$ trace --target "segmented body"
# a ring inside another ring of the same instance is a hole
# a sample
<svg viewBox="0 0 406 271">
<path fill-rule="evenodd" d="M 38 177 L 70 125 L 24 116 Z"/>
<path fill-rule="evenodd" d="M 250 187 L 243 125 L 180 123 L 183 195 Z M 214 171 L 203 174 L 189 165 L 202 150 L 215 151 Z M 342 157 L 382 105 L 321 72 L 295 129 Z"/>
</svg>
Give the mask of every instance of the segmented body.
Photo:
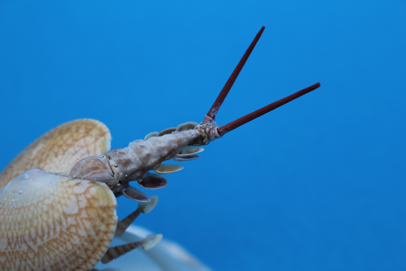
<svg viewBox="0 0 406 271">
<path fill-rule="evenodd" d="M 80 161 L 74 166 L 69 174 L 73 177 L 102 182 L 106 183 L 117 195 L 130 181 L 142 181 L 143 176 L 150 170 L 158 170 L 163 161 L 169 160 L 180 154 L 185 147 L 193 145 L 203 145 L 209 142 L 211 137 L 210 132 L 218 126 L 214 125 L 198 125 L 193 129 L 182 131 L 173 131 L 172 133 L 159 136 L 155 136 L 151 137 L 146 140 L 137 140 L 131 143 L 126 148 L 113 150 L 101 156 L 94 156 L 86 158 Z"/>
</svg>

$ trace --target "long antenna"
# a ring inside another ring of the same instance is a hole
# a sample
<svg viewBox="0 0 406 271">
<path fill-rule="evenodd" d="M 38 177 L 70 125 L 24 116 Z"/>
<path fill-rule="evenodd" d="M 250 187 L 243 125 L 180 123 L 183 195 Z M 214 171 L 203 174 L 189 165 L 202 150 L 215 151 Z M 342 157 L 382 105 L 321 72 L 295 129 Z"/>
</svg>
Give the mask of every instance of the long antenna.
<svg viewBox="0 0 406 271">
<path fill-rule="evenodd" d="M 224 86 L 205 118 L 204 123 L 210 122 L 210 121 L 215 119 L 215 117 L 223 102 L 238 76 L 244 65 L 262 34 L 265 28 L 264 26 L 263 26 L 255 37 L 254 39 L 246 51 L 236 67 Z"/>
<path fill-rule="evenodd" d="M 317 84 L 312 85 L 291 95 L 279 100 L 264 107 L 242 117 L 221 127 L 219 127 L 217 131 L 220 136 L 222 136 L 227 133 L 250 121 L 255 119 L 281 106 L 291 101 L 320 87 L 320 83 L 315 83 Z"/>
</svg>

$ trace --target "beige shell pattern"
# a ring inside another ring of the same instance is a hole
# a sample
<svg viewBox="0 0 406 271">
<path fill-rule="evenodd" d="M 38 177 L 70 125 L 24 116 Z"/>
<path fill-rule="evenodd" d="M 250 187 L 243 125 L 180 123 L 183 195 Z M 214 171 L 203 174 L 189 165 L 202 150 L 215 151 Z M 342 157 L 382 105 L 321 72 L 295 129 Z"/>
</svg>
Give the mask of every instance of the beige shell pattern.
<svg viewBox="0 0 406 271">
<path fill-rule="evenodd" d="M 45 172 L 60 172 L 69 173 L 74 164 L 85 157 L 104 154 L 110 150 L 111 135 L 107 127 L 99 121 L 87 119 L 82 119 L 69 122 L 59 126 L 45 134 L 30 145 L 11 162 L 0 175 L 0 193 L 0 270 L 90 270 L 100 259 L 106 251 L 113 238 L 117 222 L 117 218 L 115 209 L 117 205 L 114 195 L 108 187 L 104 184 L 71 178 L 67 176 L 51 174 Z"/>
<path fill-rule="evenodd" d="M 45 172 L 39 169 L 31 169 L 12 180 L 0 193 L 0 270 L 89 270 L 93 268 L 105 253 L 112 240 L 115 232 L 117 220 L 115 209 L 117 205 L 115 197 L 111 190 L 103 183 L 74 179 Z"/>
<path fill-rule="evenodd" d="M 31 144 L 16 157 L 0 174 L 0 190 L 9 182 L 21 173 L 33 168 L 40 168 L 47 172 L 62 172 L 69 173 L 73 166 L 80 160 L 89 156 L 95 156 L 104 154 L 110 150 L 111 136 L 109 129 L 102 123 L 98 121 L 90 119 L 80 119 L 63 124 L 53 129 L 39 138 Z"/>
</svg>

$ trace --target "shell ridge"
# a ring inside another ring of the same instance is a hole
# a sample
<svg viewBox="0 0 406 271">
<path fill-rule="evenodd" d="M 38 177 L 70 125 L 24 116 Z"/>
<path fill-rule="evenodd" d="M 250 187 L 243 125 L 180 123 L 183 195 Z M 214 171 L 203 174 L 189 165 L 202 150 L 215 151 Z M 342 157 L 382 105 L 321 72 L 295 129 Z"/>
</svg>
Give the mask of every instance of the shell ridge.
<svg viewBox="0 0 406 271">
<path fill-rule="evenodd" d="M 5 207 L 0 207 L 0 217 L 2 221 L 0 225 L 0 270 L 43 270 L 90 270 L 105 253 L 114 235 L 118 218 L 116 214 L 117 201 L 112 191 L 103 183 L 88 181 L 47 173 L 39 169 L 32 169 L 26 173 L 22 174 L 3 189 L 0 195 L 0 204 L 4 204 L 3 198 L 8 194 L 16 190 L 13 186 L 20 181 L 25 183 L 27 189 L 41 182 L 46 188 L 42 196 L 35 195 L 36 201 L 22 201 L 17 203 L 14 214 L 7 214 L 6 220 L 4 215 L 9 208 Z M 24 174 L 29 174 L 29 178 L 24 180 Z"/>
</svg>

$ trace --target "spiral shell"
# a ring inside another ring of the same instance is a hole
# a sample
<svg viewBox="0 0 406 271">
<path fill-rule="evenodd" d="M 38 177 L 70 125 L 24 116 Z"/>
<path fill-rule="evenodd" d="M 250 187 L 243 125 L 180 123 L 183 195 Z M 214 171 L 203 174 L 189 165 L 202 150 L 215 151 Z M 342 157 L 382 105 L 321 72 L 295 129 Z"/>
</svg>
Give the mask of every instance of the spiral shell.
<svg viewBox="0 0 406 271">
<path fill-rule="evenodd" d="M 117 205 L 114 195 L 105 184 L 83 180 L 47 173 L 39 169 L 31 169 L 12 180 L 0 193 L 0 270 L 91 270 L 105 253 L 113 238 L 117 222 L 117 218 L 115 209 Z"/>
</svg>

